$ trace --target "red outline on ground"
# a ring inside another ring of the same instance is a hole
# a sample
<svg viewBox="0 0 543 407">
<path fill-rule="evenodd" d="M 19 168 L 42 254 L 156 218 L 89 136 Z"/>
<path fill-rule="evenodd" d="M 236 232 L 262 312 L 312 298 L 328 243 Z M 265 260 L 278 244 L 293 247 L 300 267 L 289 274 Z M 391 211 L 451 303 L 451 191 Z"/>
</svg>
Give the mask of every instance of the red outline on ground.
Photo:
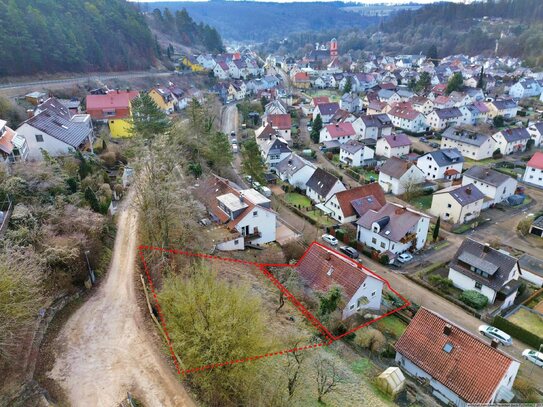
<svg viewBox="0 0 543 407">
<path fill-rule="evenodd" d="M 161 324 L 167 339 L 167 344 L 178 373 L 183 375 L 224 366 L 241 363 L 303 350 L 318 348 L 323 346 L 327 346 L 336 341 L 356 331 L 411 305 L 409 301 L 391 287 L 388 281 L 359 263 L 360 267 L 366 272 L 383 281 L 387 288 L 400 298 L 405 304 L 376 318 L 350 330 L 338 336 L 332 335 L 322 323 L 295 298 L 273 275 L 266 267 L 296 267 L 305 256 L 313 245 L 318 245 L 330 250 L 331 249 L 317 242 L 313 242 L 296 264 L 292 265 L 288 264 L 282 264 L 260 263 L 199 253 L 185 252 L 185 251 L 140 245 L 138 250 L 156 306 L 157 311 L 159 315 Z M 256 266 L 277 288 L 283 292 L 286 299 L 290 300 L 297 309 L 319 330 L 325 335 L 329 341 L 270 353 L 262 355 L 252 356 L 220 363 L 216 363 L 201 367 L 182 370 L 180 367 L 174 352 L 172 342 L 169 336 L 165 320 L 143 252 L 148 250 L 165 252 L 193 257 L 198 257 L 207 259 L 238 263 Z M 337 252 L 335 253 L 351 261 L 353 260 L 341 253 Z"/>
</svg>

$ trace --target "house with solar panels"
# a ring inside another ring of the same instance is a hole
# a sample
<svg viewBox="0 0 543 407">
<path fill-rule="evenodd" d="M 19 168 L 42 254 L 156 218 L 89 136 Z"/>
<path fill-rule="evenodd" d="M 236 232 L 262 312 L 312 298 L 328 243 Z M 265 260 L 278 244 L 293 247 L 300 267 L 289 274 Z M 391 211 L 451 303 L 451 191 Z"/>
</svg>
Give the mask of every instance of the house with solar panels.
<svg viewBox="0 0 543 407">
<path fill-rule="evenodd" d="M 418 158 L 417 163 L 417 167 L 423 171 L 427 180 L 453 180 L 459 178 L 463 169 L 464 158 L 457 148 L 452 148 L 450 149 L 443 149 L 430 152 Z"/>
</svg>

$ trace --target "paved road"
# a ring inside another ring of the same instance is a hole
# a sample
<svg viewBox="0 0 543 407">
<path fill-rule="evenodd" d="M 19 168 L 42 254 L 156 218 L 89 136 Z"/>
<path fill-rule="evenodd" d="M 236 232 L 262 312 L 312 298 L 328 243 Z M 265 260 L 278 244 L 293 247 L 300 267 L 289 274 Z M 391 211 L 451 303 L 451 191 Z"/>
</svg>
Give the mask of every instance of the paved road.
<svg viewBox="0 0 543 407">
<path fill-rule="evenodd" d="M 61 386 L 67 399 L 67 405 L 85 407 L 89 406 L 106 407 L 117 406 L 126 396 L 128 390 L 147 406 L 195 406 L 181 384 L 179 377 L 168 363 L 169 359 L 160 342 L 152 337 L 158 334 L 146 328 L 145 316 L 141 313 L 147 311 L 146 306 L 143 310 L 138 307 L 135 271 L 137 251 L 137 229 L 138 217 L 136 209 L 129 205 L 135 192 L 131 191 L 119 214 L 118 229 L 110 269 L 105 280 L 89 300 L 70 317 L 55 340 L 56 355 L 53 369 L 46 374 Z"/>
<path fill-rule="evenodd" d="M 94 73 L 82 75 L 75 75 L 71 77 L 58 79 L 49 79 L 37 81 L 4 83 L 0 83 L 0 90 L 11 90 L 32 87 L 41 87 L 46 85 L 63 84 L 68 85 L 73 84 L 84 83 L 90 80 L 100 81 L 114 79 L 127 79 L 143 77 L 159 77 L 172 75 L 172 71 L 163 71 L 159 72 L 147 71 L 140 71 L 136 72 L 128 72 L 106 73 Z"/>
</svg>

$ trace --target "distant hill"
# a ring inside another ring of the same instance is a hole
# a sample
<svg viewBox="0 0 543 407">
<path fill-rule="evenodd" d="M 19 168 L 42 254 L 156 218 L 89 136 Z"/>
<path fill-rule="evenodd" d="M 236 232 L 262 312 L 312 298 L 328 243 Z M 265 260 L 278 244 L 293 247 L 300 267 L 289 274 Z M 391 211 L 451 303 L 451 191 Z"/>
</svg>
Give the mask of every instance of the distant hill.
<svg viewBox="0 0 543 407">
<path fill-rule="evenodd" d="M 212 1 L 208 2 L 164 2 L 140 3 L 140 9 L 151 12 L 156 8 L 163 10 L 167 8 L 174 12 L 178 10 L 186 9 L 195 20 L 215 27 L 224 39 L 239 41 L 266 41 L 271 38 L 281 38 L 295 32 L 331 30 L 340 30 L 350 27 L 364 28 L 379 21 L 380 17 L 373 15 L 369 16 L 345 9 L 347 3 L 337 2 L 317 2 L 279 3 L 236 1 Z"/>
</svg>

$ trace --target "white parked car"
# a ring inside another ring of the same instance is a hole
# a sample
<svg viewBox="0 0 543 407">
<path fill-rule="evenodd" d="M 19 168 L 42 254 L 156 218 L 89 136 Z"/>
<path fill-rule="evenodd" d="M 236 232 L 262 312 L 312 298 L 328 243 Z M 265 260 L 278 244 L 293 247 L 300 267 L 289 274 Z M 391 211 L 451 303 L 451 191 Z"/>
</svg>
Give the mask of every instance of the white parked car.
<svg viewBox="0 0 543 407">
<path fill-rule="evenodd" d="M 522 353 L 522 356 L 527 360 L 533 363 L 538 366 L 543 368 L 543 353 L 533 350 L 529 349 L 525 349 Z"/>
<path fill-rule="evenodd" d="M 491 339 L 495 339 L 505 346 L 512 346 L 512 340 L 511 336 L 504 332 L 494 327 L 486 325 L 480 325 L 479 328 L 479 332 L 485 336 Z"/>
<path fill-rule="evenodd" d="M 324 234 L 323 236 L 322 234 L 322 240 L 330 244 L 331 245 L 335 246 L 338 244 L 338 240 L 333 236 L 328 234 Z"/>
<path fill-rule="evenodd" d="M 407 253 L 403 253 L 398 256 L 398 261 L 402 263 L 406 263 L 412 260 L 413 258 L 413 256 L 411 254 Z"/>
</svg>

